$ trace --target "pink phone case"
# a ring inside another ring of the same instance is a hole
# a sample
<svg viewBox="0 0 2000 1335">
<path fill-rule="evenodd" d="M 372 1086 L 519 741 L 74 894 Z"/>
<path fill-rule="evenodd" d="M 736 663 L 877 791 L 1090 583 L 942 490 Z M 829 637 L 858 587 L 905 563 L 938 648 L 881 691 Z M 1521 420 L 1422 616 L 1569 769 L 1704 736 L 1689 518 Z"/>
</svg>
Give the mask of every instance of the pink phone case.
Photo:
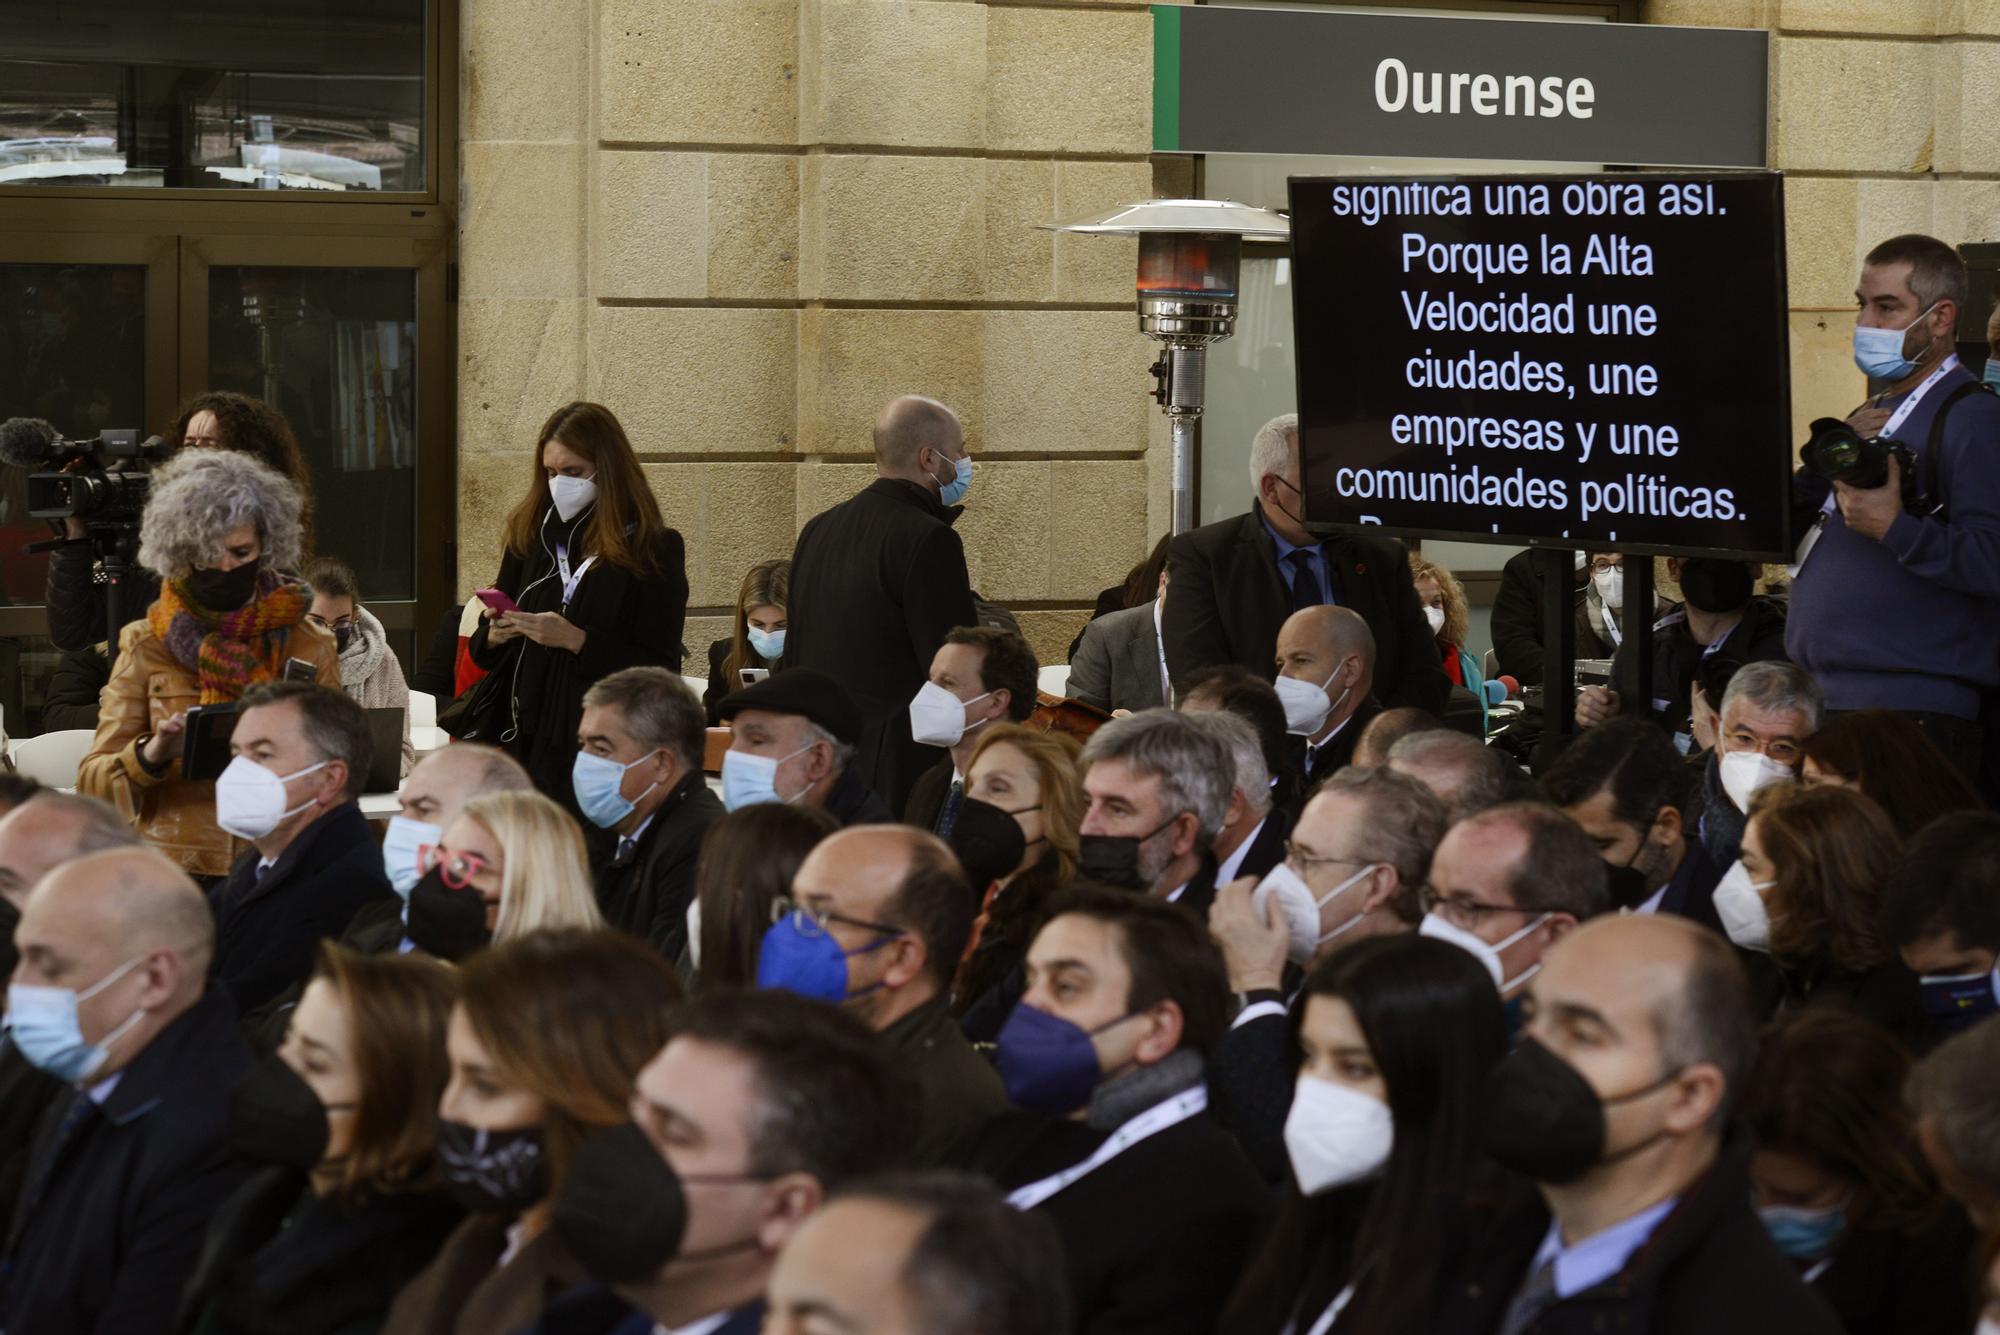
<svg viewBox="0 0 2000 1335">
<path fill-rule="evenodd" d="M 492 588 L 476 590 L 474 596 L 497 613 L 505 613 L 519 610 L 518 605 L 512 597 L 503 591 Z"/>
</svg>

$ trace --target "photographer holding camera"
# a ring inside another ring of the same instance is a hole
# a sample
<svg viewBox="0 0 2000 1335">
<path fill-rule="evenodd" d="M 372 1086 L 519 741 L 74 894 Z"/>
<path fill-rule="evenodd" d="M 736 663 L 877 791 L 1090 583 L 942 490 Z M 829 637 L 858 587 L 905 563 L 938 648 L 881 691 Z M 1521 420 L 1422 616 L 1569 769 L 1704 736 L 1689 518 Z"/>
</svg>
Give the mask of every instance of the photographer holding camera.
<svg viewBox="0 0 2000 1335">
<path fill-rule="evenodd" d="M 284 414 L 260 399 L 234 392 L 212 391 L 197 395 L 182 406 L 166 441 L 170 454 L 182 448 L 213 448 L 252 454 L 296 485 L 303 502 L 301 521 L 304 554 L 312 554 L 312 479 Z M 63 520 L 64 544 L 52 550 L 47 573 L 46 598 L 51 640 L 63 651 L 81 650 L 101 642 L 117 643 L 121 627 L 107 627 L 102 582 L 98 579 L 99 545 L 89 523 L 73 515 Z M 128 623 L 141 617 L 160 594 L 156 577 L 135 563 L 125 575 L 122 620 Z M 82 465 L 72 462 L 68 471 L 77 472 Z"/>
<path fill-rule="evenodd" d="M 1968 777 L 1977 776 L 1981 757 L 1980 694 L 2000 683 L 2000 403 L 1959 364 L 1953 337 L 1968 282 L 1964 264 L 1950 245 L 1911 233 L 1882 242 L 1866 256 L 1858 285 L 1854 356 L 1859 369 L 1887 386 L 1842 422 L 1822 418 L 1803 452 L 1805 466 L 1795 476 L 1794 514 L 1811 525 L 1799 544 L 1785 643 L 1789 656 L 1820 683 L 1832 711 L 1889 708 L 1912 716 Z"/>
</svg>

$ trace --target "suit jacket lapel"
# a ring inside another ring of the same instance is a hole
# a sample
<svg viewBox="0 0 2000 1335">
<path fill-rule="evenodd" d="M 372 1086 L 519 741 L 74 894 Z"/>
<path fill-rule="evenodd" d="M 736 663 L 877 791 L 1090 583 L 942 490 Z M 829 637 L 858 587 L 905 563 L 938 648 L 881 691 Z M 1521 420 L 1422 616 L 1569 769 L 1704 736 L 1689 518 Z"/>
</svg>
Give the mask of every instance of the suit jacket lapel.
<svg viewBox="0 0 2000 1335">
<path fill-rule="evenodd" d="M 1127 665 L 1137 680 L 1151 682 L 1157 692 L 1161 673 L 1158 637 L 1149 610 L 1148 616 L 1133 619 L 1137 622 L 1137 631 L 1126 642 Z M 1165 699 L 1156 699 L 1155 704 L 1166 704 Z"/>
</svg>

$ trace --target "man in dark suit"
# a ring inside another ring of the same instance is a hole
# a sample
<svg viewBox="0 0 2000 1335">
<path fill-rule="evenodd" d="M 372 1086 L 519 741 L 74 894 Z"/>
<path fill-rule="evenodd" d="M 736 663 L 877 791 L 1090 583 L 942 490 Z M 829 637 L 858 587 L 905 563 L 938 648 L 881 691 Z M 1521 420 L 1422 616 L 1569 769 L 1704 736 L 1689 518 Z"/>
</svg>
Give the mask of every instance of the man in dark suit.
<svg viewBox="0 0 2000 1335">
<path fill-rule="evenodd" d="M 1169 576 L 1163 567 L 1155 599 L 1141 606 L 1112 612 L 1087 623 L 1072 654 L 1066 694 L 1107 711 L 1121 709 L 1134 712 L 1171 703 L 1171 686 L 1161 639 L 1162 613 Z"/>
<path fill-rule="evenodd" d="M 1495 1161 L 1528 1181 L 1503 1197 L 1475 1204 L 1464 1244 L 1445 1247 L 1457 1271 L 1439 1277 L 1438 1303 L 1428 1328 L 1443 1335 L 1555 1335 L 1604 1330 L 1835 1335 L 1842 1323 L 1776 1246 L 1753 1206 L 1748 1137 L 1729 1117 L 1755 1060 L 1756 1026 L 1742 973 L 1726 940 L 1670 915 L 1613 915 L 1588 924 L 1551 948 L 1527 989 L 1535 1004 L 1522 1041 L 1494 1070 L 1481 1108 L 1487 1151 Z"/>
<path fill-rule="evenodd" d="M 1177 903 L 1203 921 L 1215 888 L 1213 846 L 1225 819 L 1235 778 L 1230 751 L 1189 717 L 1172 711 L 1154 710 L 1107 722 L 1086 743 L 1081 759 L 1087 808 L 1080 826 L 1079 868 L 1082 877 Z"/>
<path fill-rule="evenodd" d="M 1214 858 L 1213 884 L 1194 897 L 1212 902 L 1214 889 L 1241 878 L 1260 878 L 1284 858 L 1284 845 L 1292 827 L 1288 812 L 1274 808 L 1270 773 L 1257 735 L 1249 723 L 1228 711 L 1212 710 L 1183 710 L 1196 726 L 1211 734 L 1229 753 L 1234 769 L 1232 788 L 1224 821 L 1211 850 Z"/>
<path fill-rule="evenodd" d="M 1275 687 L 1286 712 L 1288 732 L 1306 740 L 1300 777 L 1301 791 L 1309 794 L 1314 786 L 1350 763 L 1363 730 L 1384 709 L 1373 693 L 1376 645 L 1367 623 L 1351 609 L 1319 605 L 1296 612 L 1284 622 L 1277 641 L 1278 679 Z"/>
<path fill-rule="evenodd" d="M 1097 889 L 1060 897 L 1027 951 L 1030 986 L 998 1039 L 998 1063 L 1020 1113 L 996 1120 L 968 1150 L 970 1165 L 994 1178 L 1016 1207 L 1045 1214 L 1061 1234 L 1079 1330 L 1156 1335 L 1209 1335 L 1253 1245 L 1268 1196 L 1242 1151 L 1209 1114 L 1204 1066 L 1227 1025 L 1228 996 L 1222 960 L 1202 923 L 1153 899 Z M 1049 1040 L 1075 1031 L 1088 1036 L 1079 1048 Z M 1089 1064 L 1072 1070 L 1072 1050 Z"/>
<path fill-rule="evenodd" d="M 1723 931 L 1712 897 L 1723 872 L 1693 837 L 1687 814 L 1696 777 L 1670 741 L 1654 724 L 1637 718 L 1611 721 L 1581 734 L 1558 758 L 1542 780 L 1550 800 L 1561 806 L 1596 844 L 1606 864 L 1613 907 L 1641 913 L 1666 913 L 1687 917 L 1719 933 Z"/>
<path fill-rule="evenodd" d="M 1321 540 L 1302 524 L 1296 414 L 1275 418 L 1258 431 L 1251 449 L 1251 476 L 1257 498 L 1248 514 L 1180 534 L 1171 544 L 1163 629 L 1167 661 L 1173 679 L 1218 662 L 1236 662 L 1269 675 L 1278 634 L 1287 617 L 1303 608 L 1335 603 L 1352 609 L 1368 623 L 1378 647 L 1381 697 L 1386 705 L 1411 705 L 1439 713 L 1451 688 L 1413 583 L 1406 550 L 1397 540 L 1359 533 Z"/>
<path fill-rule="evenodd" d="M 793 555 L 784 668 L 810 667 L 833 677 L 851 697 L 861 719 L 856 763 L 861 780 L 884 798 L 893 812 L 902 810 L 920 773 L 935 761 L 931 751 L 912 740 L 908 707 L 951 628 L 979 625 L 961 541 L 952 528 L 971 475 L 970 460 L 956 414 L 933 400 L 910 395 L 887 405 L 873 430 L 878 479 L 856 496 L 815 517 L 802 530 Z"/>
<path fill-rule="evenodd" d="M 634 1121 L 582 1144 L 554 1203 L 552 1227 L 564 1249 L 601 1282 L 561 1298 L 535 1330 L 541 1335 L 649 1335 L 658 1328 L 753 1335 L 761 1328 L 765 1290 L 778 1252 L 836 1187 L 901 1161 L 910 1127 L 906 1089 L 885 1046 L 856 1019 L 826 1005 L 780 991 L 738 991 L 692 998 L 674 1017 L 668 1044 L 638 1075 L 632 1103 Z M 655 1226 L 666 1200 L 677 1200 L 672 1229 Z"/>
<path fill-rule="evenodd" d="M 129 821 L 103 801 L 86 796 L 43 789 L 0 819 L 0 965 L 10 979 L 18 962 L 15 934 L 28 897 L 38 882 L 58 866 L 80 856 L 113 848 L 138 846 L 139 841 Z M 44 1111 L 68 1086 L 29 1063 L 16 1044 L 0 1044 L 0 1218 L 10 1217 L 24 1178 L 32 1132 Z"/>
<path fill-rule="evenodd" d="M 931 662 L 928 681 L 909 706 L 912 733 L 925 747 L 943 747 L 947 753 L 918 778 L 903 809 L 904 822 L 948 838 L 963 800 L 965 774 L 981 738 L 992 723 L 1026 721 L 1036 708 L 1038 663 L 1032 649 L 1018 632 L 984 625 L 953 628 Z"/>
<path fill-rule="evenodd" d="M 227 771 L 218 782 L 218 822 L 252 844 L 211 897 L 217 924 L 216 976 L 241 1013 L 254 1012 L 308 977 L 319 940 L 340 935 L 364 905 L 394 898 L 379 848 L 357 803 L 370 768 L 371 740 L 366 711 L 342 690 L 318 684 L 280 681 L 258 685 L 245 692 L 231 742 L 232 768 L 246 777 L 235 782 Z M 276 779 L 280 796 L 255 800 L 255 788 L 270 785 L 247 767 L 259 768 Z M 239 803 L 230 791 L 238 781 L 253 795 Z"/>
<path fill-rule="evenodd" d="M 1291 1170 L 1282 1136 L 1296 1074 L 1289 1056 L 1291 1023 L 1287 1012 L 1304 974 L 1339 949 L 1363 939 L 1416 931 L 1422 918 L 1418 889 L 1427 882 L 1432 852 L 1448 825 L 1442 803 L 1417 780 L 1384 768 L 1351 767 L 1331 777 L 1306 804 L 1291 834 L 1287 862 L 1316 905 L 1316 927 L 1310 939 L 1294 936 L 1288 917 L 1275 902 L 1258 903 L 1253 883 L 1246 877 L 1220 888 L 1209 918 L 1210 932 L 1222 950 L 1238 1010 L 1212 1064 L 1211 1085 L 1217 1116 L 1235 1135 L 1268 1182 L 1282 1184 Z"/>
<path fill-rule="evenodd" d="M 687 943 L 686 915 L 692 899 L 695 864 L 704 833 L 723 813 L 722 801 L 707 787 L 703 769 L 706 739 L 706 711 L 681 677 L 660 667 L 633 667 L 607 676 L 590 687 L 583 700 L 574 783 L 580 809 L 593 826 L 592 857 L 598 902 L 608 924 L 649 941 L 669 961 L 677 959 Z"/>
<path fill-rule="evenodd" d="M 113 849 L 72 860 L 49 874 L 29 897 L 17 935 L 22 957 L 9 1017 L 15 1046 L 68 1087 L 40 1121 L 0 1267 L 0 1328 L 22 1335 L 90 1331 L 164 1335 L 172 1328 L 182 1288 L 213 1214 L 249 1172 L 224 1148 L 229 1094 L 250 1061 L 226 993 L 205 985 L 215 936 L 209 908 L 187 875 L 150 849 Z"/>
<path fill-rule="evenodd" d="M 966 1041 L 948 1005 L 951 980 L 964 954 L 979 901 L 949 848 L 935 837 L 902 825 L 843 830 L 816 844 L 794 875 L 792 899 L 810 922 L 824 921 L 823 932 L 839 944 L 846 963 L 839 1002 L 887 1041 L 897 1065 L 918 1084 L 917 1122 L 907 1161 L 918 1167 L 942 1163 L 950 1149 L 1008 1106 L 997 1073 Z M 759 977 L 762 983 L 789 988 L 803 979 Z"/>
</svg>

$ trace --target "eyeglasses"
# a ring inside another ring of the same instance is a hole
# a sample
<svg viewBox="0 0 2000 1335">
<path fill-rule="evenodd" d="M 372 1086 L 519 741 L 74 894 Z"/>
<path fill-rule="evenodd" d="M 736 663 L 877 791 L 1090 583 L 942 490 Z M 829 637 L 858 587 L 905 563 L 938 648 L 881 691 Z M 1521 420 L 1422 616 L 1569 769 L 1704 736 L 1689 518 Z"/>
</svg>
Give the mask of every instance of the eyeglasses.
<svg viewBox="0 0 2000 1335">
<path fill-rule="evenodd" d="M 843 915 L 833 911 L 809 909 L 788 898 L 779 898 L 773 902 L 771 922 L 774 926 L 790 917 L 795 929 L 803 935 L 815 937 L 828 934 L 828 924 L 836 922 L 865 929 L 886 936 L 902 935 L 906 929 Z"/>
<path fill-rule="evenodd" d="M 1309 873 L 1314 866 L 1322 864 L 1336 864 L 1360 866 L 1372 865 L 1369 860 L 1334 856 L 1315 856 L 1302 851 L 1294 841 L 1287 839 L 1284 844 L 1286 861 L 1301 873 Z"/>
<path fill-rule="evenodd" d="M 424 875 L 436 869 L 445 885 L 453 889 L 467 889 L 476 877 L 495 865 L 482 856 L 469 852 L 456 852 L 441 845 L 419 845 L 418 870 Z"/>
<path fill-rule="evenodd" d="M 308 613 L 305 619 L 313 624 L 322 628 L 333 630 L 352 629 L 357 622 L 352 615 L 329 621 L 316 615 Z"/>
<path fill-rule="evenodd" d="M 1418 892 L 1420 906 L 1426 913 L 1437 912 L 1457 926 L 1474 932 L 1491 914 L 1502 913 L 1531 914 L 1540 911 L 1532 907 L 1512 905 L 1494 905 L 1481 903 L 1464 894 L 1442 895 L 1429 885 L 1423 885 Z"/>
<path fill-rule="evenodd" d="M 1589 562 L 1589 568 L 1595 572 L 1619 568 L 1623 562 L 1619 558 L 1599 556 L 1592 558 Z"/>
</svg>

